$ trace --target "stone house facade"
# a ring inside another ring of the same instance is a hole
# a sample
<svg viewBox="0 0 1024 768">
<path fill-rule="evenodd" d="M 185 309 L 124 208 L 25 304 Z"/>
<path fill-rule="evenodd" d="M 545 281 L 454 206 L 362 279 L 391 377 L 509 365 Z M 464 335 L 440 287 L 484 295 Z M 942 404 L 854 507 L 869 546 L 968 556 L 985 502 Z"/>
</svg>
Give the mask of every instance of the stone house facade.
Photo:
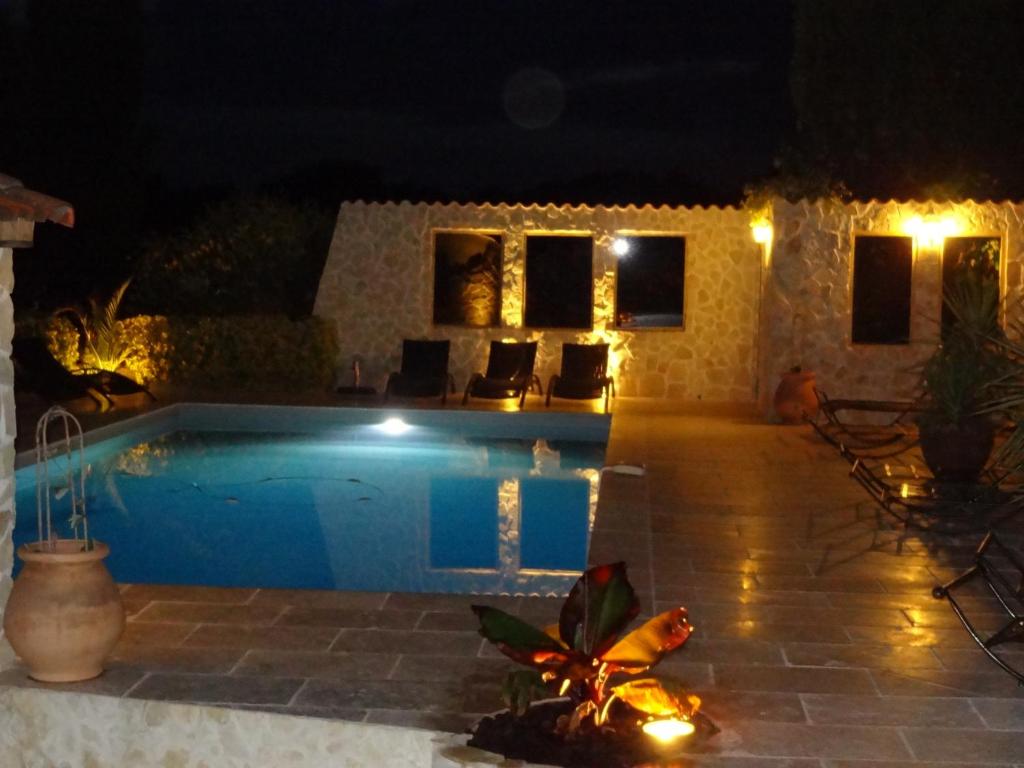
<svg viewBox="0 0 1024 768">
<path fill-rule="evenodd" d="M 816 372 L 819 387 L 836 397 L 893 399 L 912 396 L 918 382 L 915 367 L 936 348 L 941 307 L 943 244 L 953 238 L 986 236 L 999 242 L 999 278 L 1009 322 L 1019 309 L 1024 257 L 1024 205 L 1007 202 L 872 201 L 847 203 L 834 200 L 788 202 L 777 198 L 757 211 L 734 208 L 617 207 L 382 203 L 342 203 L 314 312 L 335 321 L 340 341 L 339 379 L 344 378 L 354 356 L 361 358 L 365 383 L 381 388 L 388 372 L 399 368 L 402 338 L 447 338 L 452 340 L 451 370 L 460 386 L 485 364 L 491 339 L 538 340 L 537 370 L 543 381 L 558 368 L 562 342 L 603 340 L 611 343 L 611 363 L 620 394 L 646 397 L 760 404 L 766 413 L 780 375 L 794 365 Z M 685 240 L 684 321 L 679 328 L 626 329 L 615 324 L 616 238 L 637 234 L 682 236 Z M 574 330 L 529 327 L 524 323 L 526 245 L 530 235 L 590 235 L 593 245 L 592 328 Z M 485 329 L 433 323 L 435 242 L 437 232 L 498 233 L 502 239 L 500 324 Z M 909 336 L 894 343 L 864 343 L 854 339 L 854 253 L 859 239 L 884 235 L 907 243 Z"/>
</svg>

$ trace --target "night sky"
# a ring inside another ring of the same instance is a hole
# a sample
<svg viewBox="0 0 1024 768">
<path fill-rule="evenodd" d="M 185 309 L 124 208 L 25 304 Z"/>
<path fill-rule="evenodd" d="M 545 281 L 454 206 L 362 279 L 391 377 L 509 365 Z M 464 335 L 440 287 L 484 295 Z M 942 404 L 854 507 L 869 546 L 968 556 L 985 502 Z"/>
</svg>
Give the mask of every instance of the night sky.
<svg viewBox="0 0 1024 768">
<path fill-rule="evenodd" d="M 558 199 L 656 203 L 668 187 L 683 201 L 739 199 L 743 183 L 767 172 L 789 115 L 786 80 L 791 19 L 786 2 L 599 2 L 575 0 L 369 0 L 235 1 L 175 0 L 150 4 L 145 21 L 144 121 L 152 138 L 151 168 L 173 186 L 252 184 L 303 173 L 315 176 L 336 168 L 367 176 L 366 195 L 392 191 L 451 199 L 515 200 L 549 191 Z M 347 195 L 360 194 L 357 177 L 343 184 Z"/>
<path fill-rule="evenodd" d="M 794 16 L 789 1 L 455 0 L 0 0 L 0 104 L 17 105 L 0 120 L 0 169 L 35 189 L 72 202 L 78 218 L 74 231 L 40 226 L 33 261 L 21 259 L 16 267 L 22 306 L 52 306 L 110 289 L 132 272 L 148 237 L 176 231 L 212 203 L 242 193 L 271 194 L 333 210 L 343 199 L 616 204 L 720 204 L 740 202 L 745 184 L 768 175 L 793 122 L 788 83 Z"/>
</svg>

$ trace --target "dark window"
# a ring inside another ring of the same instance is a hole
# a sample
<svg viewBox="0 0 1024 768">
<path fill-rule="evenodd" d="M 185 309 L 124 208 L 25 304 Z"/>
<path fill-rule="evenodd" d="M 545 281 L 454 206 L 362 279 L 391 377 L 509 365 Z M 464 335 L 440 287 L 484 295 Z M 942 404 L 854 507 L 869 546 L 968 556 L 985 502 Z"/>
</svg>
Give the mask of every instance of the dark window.
<svg viewBox="0 0 1024 768">
<path fill-rule="evenodd" d="M 955 283 L 967 276 L 973 276 L 985 282 L 990 283 L 998 296 L 1000 239 L 996 237 L 949 237 L 944 240 L 942 269 L 943 287 L 943 296 L 947 294 Z M 944 337 L 955 321 L 955 316 L 944 301 L 942 311 L 942 332 Z"/>
<path fill-rule="evenodd" d="M 912 261 L 913 257 L 913 239 L 909 237 L 887 236 L 856 236 L 854 247 L 852 342 L 868 344 L 909 344 L 910 326 Z"/>
<path fill-rule="evenodd" d="M 434 288 L 433 323 L 479 327 L 496 326 L 500 324 L 502 235 L 465 232 L 434 232 Z"/>
<path fill-rule="evenodd" d="M 527 327 L 544 328 L 571 328 L 588 329 L 592 327 L 592 298 L 593 292 L 592 241 L 591 237 L 532 235 L 526 238 L 525 273 L 525 303 L 524 322 Z"/>
<path fill-rule="evenodd" d="M 680 236 L 633 236 L 618 238 L 612 246 L 617 258 L 616 304 L 616 326 L 620 328 L 668 327 L 681 328 L 684 324 L 685 238 Z"/>
</svg>

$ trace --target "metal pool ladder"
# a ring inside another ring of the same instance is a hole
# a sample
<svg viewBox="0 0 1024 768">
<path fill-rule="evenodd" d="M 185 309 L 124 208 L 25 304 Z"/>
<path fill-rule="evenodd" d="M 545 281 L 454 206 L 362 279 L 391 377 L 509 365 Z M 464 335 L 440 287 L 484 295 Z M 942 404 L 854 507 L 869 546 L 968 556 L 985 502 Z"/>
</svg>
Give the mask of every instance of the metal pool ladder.
<svg viewBox="0 0 1024 768">
<path fill-rule="evenodd" d="M 61 406 L 53 406 L 44 413 L 37 423 L 35 438 L 35 459 L 38 542 L 40 548 L 47 547 L 52 548 L 59 537 L 54 531 L 52 519 L 52 507 L 69 495 L 70 513 L 69 523 L 75 540 L 79 539 L 80 526 L 86 549 L 90 548 L 86 508 L 85 485 L 86 468 L 84 460 L 84 441 L 81 425 L 74 415 Z M 50 432 L 55 425 L 57 433 L 52 441 Z"/>
</svg>

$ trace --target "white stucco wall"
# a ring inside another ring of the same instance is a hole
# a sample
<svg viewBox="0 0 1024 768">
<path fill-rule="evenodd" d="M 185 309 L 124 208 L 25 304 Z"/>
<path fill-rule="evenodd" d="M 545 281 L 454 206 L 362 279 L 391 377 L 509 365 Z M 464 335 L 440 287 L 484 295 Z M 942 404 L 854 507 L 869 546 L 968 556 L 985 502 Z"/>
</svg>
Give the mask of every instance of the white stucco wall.
<svg viewBox="0 0 1024 768">
<path fill-rule="evenodd" d="M 941 309 L 941 246 L 924 246 L 916 240 L 913 264 L 910 343 L 901 345 L 853 344 L 851 340 L 853 253 L 854 237 L 858 234 L 906 236 L 906 222 L 916 216 L 926 221 L 952 220 L 959 236 L 997 236 L 1001 238 L 1000 277 L 1008 311 L 1018 312 L 1022 288 L 1021 266 L 1024 261 L 1024 206 L 1010 203 L 859 202 L 847 204 L 826 200 L 791 203 L 776 200 L 773 205 L 774 240 L 765 282 L 759 366 L 762 381 L 761 400 L 766 409 L 779 374 L 795 364 L 816 372 L 818 385 L 832 397 L 893 399 L 913 396 L 918 380 L 917 366 L 932 353 L 937 342 Z"/>
<path fill-rule="evenodd" d="M 755 396 L 755 341 L 761 264 L 760 247 L 751 240 L 748 214 L 734 208 L 619 208 L 556 206 L 343 203 L 317 296 L 315 313 L 336 322 L 340 344 L 339 374 L 345 382 L 353 354 L 363 357 L 363 382 L 381 388 L 389 371 L 399 368 L 402 338 L 449 338 L 453 342 L 450 367 L 460 388 L 472 373 L 485 367 L 489 342 L 495 339 L 538 339 L 537 372 L 544 383 L 558 369 L 562 341 L 610 341 L 617 386 L 620 394 L 752 403 Z M 617 331 L 613 327 L 615 258 L 610 246 L 617 234 L 669 234 L 686 236 L 684 330 Z M 594 328 L 592 332 L 537 330 L 522 327 L 524 252 L 526 234 L 587 233 L 594 239 Z M 504 238 L 501 328 L 479 329 L 432 325 L 434 230 L 500 231 Z"/>
</svg>

